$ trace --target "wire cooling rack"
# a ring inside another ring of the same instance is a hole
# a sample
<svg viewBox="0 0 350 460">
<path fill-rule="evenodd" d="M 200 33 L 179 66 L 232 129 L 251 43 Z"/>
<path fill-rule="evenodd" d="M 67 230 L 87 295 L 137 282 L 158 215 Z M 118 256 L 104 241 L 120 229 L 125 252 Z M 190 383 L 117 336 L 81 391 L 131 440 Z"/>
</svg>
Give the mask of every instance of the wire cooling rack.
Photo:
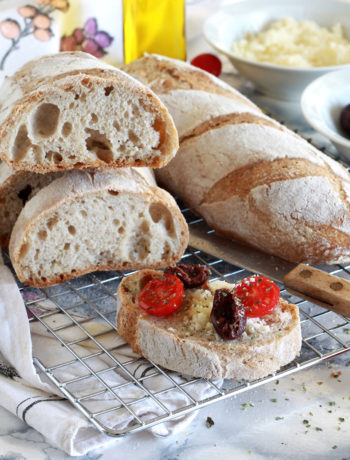
<svg viewBox="0 0 350 460">
<path fill-rule="evenodd" d="M 299 306 L 302 332 L 302 348 L 300 356 L 271 376 L 248 383 L 230 380 L 218 381 L 186 377 L 166 370 L 152 362 L 132 354 L 130 347 L 118 337 L 115 325 L 117 288 L 122 278 L 133 272 L 96 272 L 53 287 L 38 289 L 19 284 L 32 324 L 37 327 L 41 325 L 48 335 L 56 340 L 65 353 L 55 364 L 43 361 L 39 353 L 34 355 L 34 364 L 64 395 L 80 411 L 100 430 L 113 437 L 142 430 L 183 415 L 207 405 L 257 387 L 265 383 L 304 369 L 326 359 L 350 350 L 350 320 L 340 315 L 291 295 L 280 285 L 282 297 Z M 251 273 L 206 253 L 188 247 L 182 259 L 183 263 L 198 263 L 210 266 L 212 278 L 233 282 Z M 190 227 L 199 224 L 207 231 L 211 230 L 186 207 L 181 209 Z M 350 278 L 350 266 L 321 267 L 340 277 Z"/>
<path fill-rule="evenodd" d="M 148 428 L 184 415 L 215 402 L 252 389 L 269 382 L 302 370 L 330 358 L 350 350 L 350 319 L 292 295 L 280 284 L 282 298 L 299 306 L 302 335 L 302 347 L 300 356 L 274 374 L 252 382 L 211 380 L 192 378 L 168 371 L 152 362 L 133 354 L 130 347 L 118 336 L 115 324 L 116 308 L 116 292 L 121 279 L 133 271 L 122 272 L 98 272 L 86 275 L 56 286 L 40 289 L 34 289 L 18 282 L 30 319 L 32 332 L 40 328 L 58 347 L 53 360 L 34 348 L 34 363 L 39 372 L 46 376 L 75 407 L 79 410 L 100 430 L 110 436 L 120 436 Z M 234 282 L 252 273 L 207 253 L 188 247 L 182 259 L 184 263 L 206 264 L 212 271 L 212 280 L 217 279 Z M 189 226 L 201 227 L 204 236 L 211 230 L 187 208 L 179 204 Z M 350 280 L 350 265 L 319 266 L 322 270 Z M 310 138 L 309 142 L 341 163 L 341 158 L 331 146 L 326 148 Z M 4 253 L 5 258 L 11 267 L 8 255 Z"/>
</svg>

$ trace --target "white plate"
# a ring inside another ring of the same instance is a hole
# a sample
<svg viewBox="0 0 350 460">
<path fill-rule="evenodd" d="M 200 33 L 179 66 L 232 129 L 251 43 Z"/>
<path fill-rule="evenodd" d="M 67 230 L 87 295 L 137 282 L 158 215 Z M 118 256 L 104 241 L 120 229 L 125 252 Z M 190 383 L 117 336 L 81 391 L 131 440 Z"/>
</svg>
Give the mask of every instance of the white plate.
<svg viewBox="0 0 350 460">
<path fill-rule="evenodd" d="M 301 97 L 301 110 L 307 122 L 316 130 L 331 140 L 339 152 L 350 160 L 350 135 L 348 139 L 340 126 L 340 115 L 341 111 L 346 105 L 350 104 L 350 68 L 326 74 L 313 81 L 304 91 Z"/>
</svg>

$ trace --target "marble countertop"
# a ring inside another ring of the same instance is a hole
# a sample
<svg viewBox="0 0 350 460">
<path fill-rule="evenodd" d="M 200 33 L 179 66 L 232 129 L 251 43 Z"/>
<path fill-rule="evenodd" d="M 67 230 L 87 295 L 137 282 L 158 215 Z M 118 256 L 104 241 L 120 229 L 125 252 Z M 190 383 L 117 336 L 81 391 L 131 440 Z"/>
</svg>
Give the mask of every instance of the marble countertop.
<svg viewBox="0 0 350 460">
<path fill-rule="evenodd" d="M 312 367 L 201 409 L 191 425 L 184 432 L 165 438 L 156 438 L 147 431 L 119 438 L 105 449 L 98 449 L 79 459 L 99 459 L 176 460 L 211 460 L 215 458 L 248 460 L 263 459 L 350 459 L 350 353 L 348 352 Z M 39 433 L 4 409 L 0 407 L 0 460 L 47 459 L 57 460 L 70 458 L 64 452 L 49 445 Z M 225 62 L 222 78 L 241 90 L 266 110 L 314 139 L 318 145 L 332 148 L 322 136 L 316 135 L 305 123 L 297 104 L 272 100 L 256 93 L 250 85 L 233 72 L 229 64 Z M 207 1 L 194 2 L 190 9 L 193 13 L 188 19 L 188 58 L 209 50 L 200 33 L 202 22 L 218 2 Z M 214 425 L 207 428 L 207 417 L 213 419 Z M 206 8 L 199 10 L 200 5 Z"/>
<path fill-rule="evenodd" d="M 350 459 L 350 353 L 345 353 L 340 356 L 303 371 L 262 386 L 256 389 L 201 409 L 191 425 L 184 432 L 165 438 L 156 438 L 148 432 L 143 432 L 118 439 L 106 449 L 98 449 L 81 458 L 95 460 L 109 459 L 138 460 L 212 460 L 212 458 L 249 460 L 266 459 Z M 73 458 L 47 444 L 41 435 L 4 409 L 0 408 L 0 459 L 13 460 L 33 459 L 38 460 L 55 460 Z M 210 428 L 206 426 L 207 417 L 211 418 L 215 424 Z"/>
</svg>

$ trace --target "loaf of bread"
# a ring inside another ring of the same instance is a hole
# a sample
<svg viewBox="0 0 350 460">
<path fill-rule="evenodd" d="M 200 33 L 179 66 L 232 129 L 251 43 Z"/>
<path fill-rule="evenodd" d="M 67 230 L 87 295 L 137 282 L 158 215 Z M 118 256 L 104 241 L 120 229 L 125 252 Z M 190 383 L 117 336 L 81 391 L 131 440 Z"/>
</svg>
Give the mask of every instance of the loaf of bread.
<svg viewBox="0 0 350 460">
<path fill-rule="evenodd" d="M 335 263 L 350 261 L 350 176 L 344 168 L 291 131 L 265 115 L 236 91 L 216 78 L 183 62 L 151 54 L 123 67 L 126 71 L 154 89 L 167 106 L 180 133 L 180 148 L 176 156 L 166 167 L 159 170 L 156 176 L 160 184 L 179 197 L 211 226 L 219 232 L 251 246 L 294 262 L 319 263 Z M 182 118 L 186 111 L 186 126 Z"/>
<path fill-rule="evenodd" d="M 180 259 L 188 243 L 188 232 L 187 225 L 174 199 L 164 190 L 148 184 L 152 177 L 137 170 L 123 168 L 112 174 L 93 171 L 74 170 L 66 172 L 63 177 L 56 179 L 42 189 L 25 205 L 16 222 L 12 232 L 9 247 L 11 261 L 19 279 L 27 284 L 38 287 L 52 285 L 92 271 L 101 270 L 114 270 L 137 269 L 148 267 L 164 267 Z"/>
<path fill-rule="evenodd" d="M 171 160 L 178 148 L 178 140 L 174 124 L 166 108 L 155 94 L 139 82 L 118 69 L 82 52 L 66 52 L 47 56 L 28 62 L 11 77 L 6 79 L 0 91 L 0 157 L 9 165 L 15 169 L 31 171 L 41 173 L 76 168 L 111 168 L 133 166 L 161 167 Z"/>
<path fill-rule="evenodd" d="M 207 378 L 224 378 L 240 380 L 252 380 L 264 377 L 277 371 L 280 367 L 289 363 L 299 354 L 301 346 L 301 334 L 298 308 L 281 299 L 275 309 L 270 313 L 260 318 L 247 318 L 246 328 L 242 335 L 234 340 L 225 340 L 217 335 L 210 320 L 210 315 L 215 290 L 223 288 L 232 290 L 233 285 L 219 281 L 208 283 L 204 289 L 185 289 L 184 296 L 181 306 L 169 316 L 152 316 L 139 307 L 138 300 L 141 289 L 153 278 L 161 277 L 163 272 L 152 270 L 142 270 L 123 279 L 118 288 L 117 297 L 117 328 L 119 333 L 135 352 L 168 369 L 192 376 Z"/>
<path fill-rule="evenodd" d="M 5 163 L 0 163 L 0 246 L 8 246 L 12 229 L 25 203 L 29 200 L 40 190 L 54 180 L 62 176 L 66 172 L 62 171 L 51 173 L 41 174 L 28 171 L 17 171 L 11 168 Z M 153 170 L 146 167 L 140 167 L 138 168 L 129 168 L 135 178 L 147 185 L 156 186 Z M 112 173 L 118 170 L 111 170 Z"/>
</svg>

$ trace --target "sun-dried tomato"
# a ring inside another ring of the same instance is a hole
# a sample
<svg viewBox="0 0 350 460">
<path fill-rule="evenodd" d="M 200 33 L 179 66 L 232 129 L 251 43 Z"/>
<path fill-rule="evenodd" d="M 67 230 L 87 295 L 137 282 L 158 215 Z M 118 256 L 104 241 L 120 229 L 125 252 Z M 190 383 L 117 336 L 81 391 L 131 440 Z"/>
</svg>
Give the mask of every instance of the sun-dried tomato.
<svg viewBox="0 0 350 460">
<path fill-rule="evenodd" d="M 200 286 L 206 281 L 207 281 L 210 275 L 210 270 L 208 267 L 196 264 L 178 264 L 177 266 L 169 267 L 165 268 L 165 273 L 173 274 L 179 278 L 183 283 L 186 288 L 195 288 Z"/>
<path fill-rule="evenodd" d="M 215 291 L 213 302 L 213 307 L 211 313 L 211 320 L 216 331 L 223 339 L 230 340 L 236 339 L 244 332 L 246 324 L 246 311 L 244 306 L 236 303 L 232 292 L 228 289 L 219 289 Z"/>
</svg>

